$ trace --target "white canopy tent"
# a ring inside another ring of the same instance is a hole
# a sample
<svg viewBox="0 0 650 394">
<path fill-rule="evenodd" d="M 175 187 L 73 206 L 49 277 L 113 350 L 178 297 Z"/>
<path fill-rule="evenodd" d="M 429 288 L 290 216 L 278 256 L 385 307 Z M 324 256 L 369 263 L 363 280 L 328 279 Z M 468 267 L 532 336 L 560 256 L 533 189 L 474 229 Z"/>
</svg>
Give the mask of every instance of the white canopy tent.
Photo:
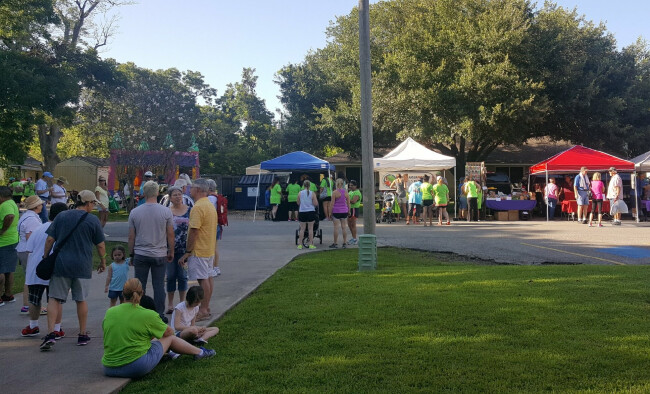
<svg viewBox="0 0 650 394">
<path fill-rule="evenodd" d="M 635 163 L 635 167 L 636 171 L 641 172 L 650 172 L 650 151 L 629 160 Z"/>
<path fill-rule="evenodd" d="M 456 158 L 448 156 L 432 151 L 409 137 L 393 150 L 383 157 L 374 159 L 373 162 L 374 171 L 439 171 L 454 168 L 454 190 L 457 190 L 456 167 Z M 454 205 L 455 214 L 457 209 L 457 202 Z"/>
</svg>

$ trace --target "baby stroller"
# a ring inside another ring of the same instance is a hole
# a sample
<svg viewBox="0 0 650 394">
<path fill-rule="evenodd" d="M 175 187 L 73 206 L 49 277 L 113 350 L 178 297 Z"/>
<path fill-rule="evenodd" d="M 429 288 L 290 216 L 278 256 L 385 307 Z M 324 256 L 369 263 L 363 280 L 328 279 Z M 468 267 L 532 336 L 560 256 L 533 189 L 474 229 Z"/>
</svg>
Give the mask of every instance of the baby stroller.
<svg viewBox="0 0 650 394">
<path fill-rule="evenodd" d="M 381 216 L 377 218 L 377 223 L 384 222 L 389 224 L 395 222 L 394 207 L 396 200 L 397 202 L 396 194 L 393 192 L 385 192 L 383 195 L 383 207 L 381 211 Z"/>
<path fill-rule="evenodd" d="M 318 208 L 316 208 L 316 218 L 314 222 L 313 229 L 313 235 L 314 239 L 318 238 L 321 245 L 323 242 L 323 235 L 322 231 L 319 227 L 319 215 Z M 307 225 L 305 228 L 302 242 L 302 246 L 306 248 L 309 246 L 309 230 Z M 300 226 L 295 232 L 295 244 L 298 245 Z"/>
</svg>

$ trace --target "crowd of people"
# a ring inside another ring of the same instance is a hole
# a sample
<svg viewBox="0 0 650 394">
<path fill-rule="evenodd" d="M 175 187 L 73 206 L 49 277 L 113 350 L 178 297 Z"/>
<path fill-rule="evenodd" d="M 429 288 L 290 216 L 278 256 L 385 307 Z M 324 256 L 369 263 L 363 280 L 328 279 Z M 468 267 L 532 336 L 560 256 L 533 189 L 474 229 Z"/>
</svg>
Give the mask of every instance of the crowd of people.
<svg viewBox="0 0 650 394">
<path fill-rule="evenodd" d="M 106 316 L 104 320 L 104 364 L 106 376 L 138 377 L 151 370 L 165 354 L 175 359 L 180 354 L 191 354 L 197 359 L 213 356 L 215 351 L 202 347 L 219 329 L 198 327 L 194 323 L 211 318 L 210 301 L 214 277 L 220 274 L 215 260 L 218 256 L 217 238 L 221 236 L 215 182 L 209 179 L 183 180 L 166 190 L 166 202 L 159 201 L 159 185 L 151 180 L 144 182 L 140 191 L 145 200 L 130 212 L 128 222 L 128 248 L 118 245 L 110 251 L 111 263 L 107 266 L 103 215 L 105 180 L 100 177 L 96 191 L 83 190 L 77 194 L 72 208 L 65 202 L 55 200 L 62 192 L 54 185 L 49 187 L 51 174 L 46 172 L 34 188 L 34 193 L 23 200 L 14 197 L 17 187 L 0 186 L 0 306 L 17 301 L 12 291 L 14 273 L 19 262 L 25 269 L 25 287 L 21 312 L 29 315 L 29 325 L 20 331 L 22 336 L 31 337 L 40 335 L 39 315 L 47 315 L 47 330 L 39 349 L 46 351 L 52 349 L 60 338 L 66 335 L 62 327 L 62 305 L 70 296 L 75 301 L 79 327 L 77 346 L 85 346 L 90 340 L 86 327 L 88 311 L 87 301 L 93 266 L 93 248 L 101 258 L 96 272 L 107 272 L 104 290 L 108 297 Z M 54 257 L 53 273 L 45 278 L 37 269 L 51 253 Z M 140 302 L 148 299 L 144 294 L 150 273 L 154 297 L 147 309 Z M 40 219 L 46 207 L 45 199 L 51 202 L 46 223 Z M 197 281 L 199 285 L 188 288 L 188 281 Z M 55 183 L 66 184 L 65 178 L 58 178 Z M 99 210 L 99 215 L 89 215 L 95 209 Z M 24 209 L 22 215 L 18 212 L 20 203 Z M 178 303 L 173 299 L 178 290 Z M 134 277 L 129 280 L 131 268 Z M 47 306 L 42 302 L 45 294 Z"/>
</svg>

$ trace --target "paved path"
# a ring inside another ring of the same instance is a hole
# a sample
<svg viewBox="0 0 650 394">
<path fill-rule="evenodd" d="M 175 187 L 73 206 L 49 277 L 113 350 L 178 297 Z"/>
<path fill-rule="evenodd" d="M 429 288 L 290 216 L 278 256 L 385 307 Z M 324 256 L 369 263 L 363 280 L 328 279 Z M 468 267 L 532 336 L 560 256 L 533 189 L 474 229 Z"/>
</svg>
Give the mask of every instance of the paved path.
<svg viewBox="0 0 650 394">
<path fill-rule="evenodd" d="M 589 228 L 574 222 L 559 221 L 555 222 L 532 221 L 528 222 L 482 222 L 473 224 L 453 222 L 451 226 L 436 227 L 406 226 L 403 222 L 377 225 L 378 245 L 383 246 L 394 246 L 454 253 L 508 264 L 571 263 L 606 264 L 650 264 L 650 257 L 631 258 L 596 250 L 615 247 L 649 252 L 650 224 L 626 222 L 620 227 Z M 74 302 L 64 304 L 63 328 L 68 336 L 57 343 L 53 351 L 45 353 L 39 351 L 40 338 L 21 338 L 19 331 L 28 324 L 28 317 L 19 315 L 19 302 L 0 307 L 0 386 L 3 392 L 77 392 L 107 393 L 120 389 L 128 380 L 103 377 L 100 359 L 102 352 L 101 323 L 109 301 L 103 293 L 105 274 L 94 274 L 89 301 L 90 310 L 88 324 L 92 339 L 87 347 L 76 347 L 77 322 Z M 276 223 L 233 219 L 220 245 L 222 275 L 215 279 L 215 289 L 211 304 L 215 319 L 235 305 L 275 272 L 299 253 L 294 247 L 294 233 L 297 223 Z M 110 240 L 126 241 L 127 223 L 109 223 L 106 228 Z M 323 245 L 318 245 L 320 251 L 326 248 L 332 241 L 332 222 L 321 222 L 324 233 Z M 46 326 L 45 317 L 41 317 L 41 326 Z"/>
</svg>

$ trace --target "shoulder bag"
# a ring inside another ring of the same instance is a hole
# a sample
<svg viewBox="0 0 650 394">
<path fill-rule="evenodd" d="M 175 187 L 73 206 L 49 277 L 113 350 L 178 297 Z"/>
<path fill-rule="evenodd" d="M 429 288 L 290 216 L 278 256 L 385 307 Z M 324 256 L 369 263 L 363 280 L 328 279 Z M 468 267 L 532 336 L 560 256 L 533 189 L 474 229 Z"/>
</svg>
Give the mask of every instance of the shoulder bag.
<svg viewBox="0 0 650 394">
<path fill-rule="evenodd" d="M 80 218 L 76 224 L 67 236 L 59 242 L 55 243 L 54 249 L 51 254 L 42 259 L 38 264 L 36 268 L 36 272 L 37 276 L 43 280 L 50 280 L 54 271 L 56 259 L 60 250 L 64 245 L 72 234 L 79 226 L 81 222 L 85 219 L 89 212 L 85 212 Z"/>
</svg>

